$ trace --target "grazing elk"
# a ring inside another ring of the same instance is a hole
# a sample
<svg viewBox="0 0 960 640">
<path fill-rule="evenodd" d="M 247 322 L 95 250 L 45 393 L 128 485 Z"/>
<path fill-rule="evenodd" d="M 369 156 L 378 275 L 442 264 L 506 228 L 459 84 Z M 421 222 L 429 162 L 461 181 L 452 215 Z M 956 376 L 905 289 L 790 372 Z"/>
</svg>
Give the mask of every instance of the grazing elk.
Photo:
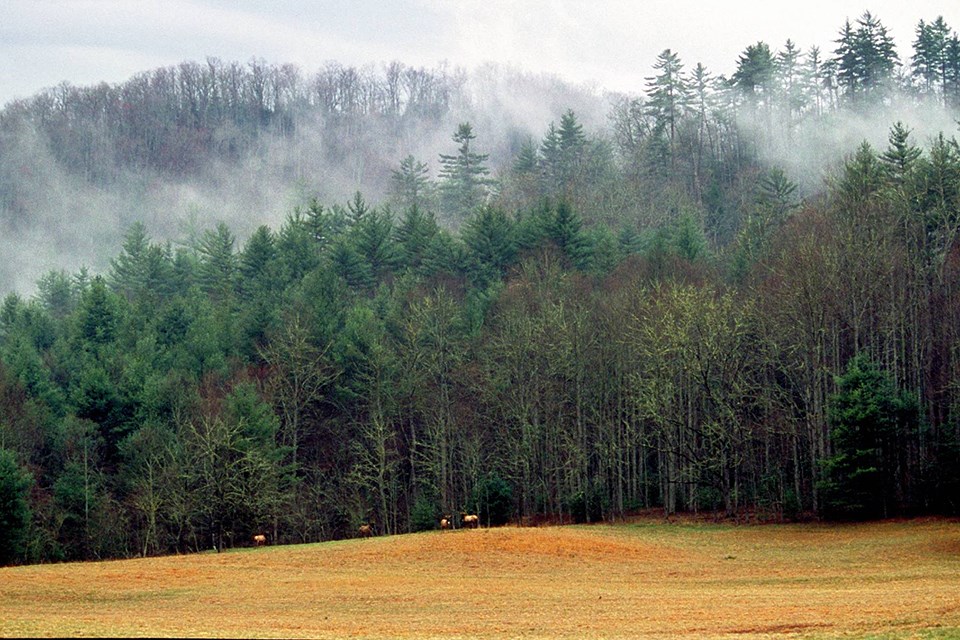
<svg viewBox="0 0 960 640">
<path fill-rule="evenodd" d="M 462 514 L 462 519 L 464 528 L 479 528 L 479 516 L 475 514 Z"/>
<path fill-rule="evenodd" d="M 450 516 L 444 516 L 440 521 L 440 526 L 441 530 L 446 530 L 450 529 L 452 524 Z"/>
<path fill-rule="evenodd" d="M 372 526 L 369 524 L 361 524 L 358 530 L 360 537 L 367 538 L 371 537 L 372 533 Z"/>
<path fill-rule="evenodd" d="M 252 537 L 253 543 L 254 541 L 255 546 L 262 546 L 266 544 L 266 536 L 263 534 L 257 534 Z"/>
</svg>

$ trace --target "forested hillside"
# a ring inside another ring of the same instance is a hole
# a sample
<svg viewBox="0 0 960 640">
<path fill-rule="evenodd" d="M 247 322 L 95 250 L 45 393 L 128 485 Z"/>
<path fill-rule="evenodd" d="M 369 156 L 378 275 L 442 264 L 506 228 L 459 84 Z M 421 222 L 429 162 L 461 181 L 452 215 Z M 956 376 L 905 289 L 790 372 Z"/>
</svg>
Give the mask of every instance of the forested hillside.
<svg viewBox="0 0 960 640">
<path fill-rule="evenodd" d="M 18 265 L 0 264 L 0 293 L 31 290 L 34 280 L 51 268 L 74 270 L 83 264 L 102 271 L 120 247 L 125 229 L 141 220 L 158 240 L 185 241 L 192 233 L 223 220 L 245 239 L 261 224 L 277 226 L 296 205 L 305 206 L 312 196 L 329 202 L 346 200 L 358 189 L 377 201 L 388 196 L 391 171 L 409 154 L 430 165 L 435 179 L 437 154 L 448 150 L 451 130 L 468 120 L 484 134 L 484 145 L 494 167 L 507 166 L 529 133 L 572 107 L 584 123 L 603 125 L 607 102 L 595 92 L 551 78 L 490 66 L 474 71 L 416 68 L 394 62 L 382 68 L 353 68 L 331 63 L 310 74 L 292 65 L 272 66 L 255 59 L 245 64 L 212 59 L 144 72 L 121 84 L 74 87 L 66 83 L 5 107 L 0 117 L 0 248 Z"/>
<path fill-rule="evenodd" d="M 637 96 L 613 96 L 605 124 L 574 105 L 543 105 L 541 122 L 505 127 L 488 143 L 493 121 L 460 120 L 458 76 L 394 66 L 373 77 L 332 65 L 305 84 L 294 69 L 212 63 L 153 71 L 118 87 L 58 88 L 0 113 L 1 150 L 0 205 L 6 229 L 39 231 L 56 221 L 33 217 L 34 172 L 57 170 L 88 190 L 126 179 L 132 167 L 152 176 L 232 175 L 236 185 L 251 177 L 237 171 L 278 141 L 289 140 L 285 178 L 322 184 L 302 146 L 305 128 L 321 133 L 323 153 L 375 186 L 338 199 L 307 187 L 281 220 L 251 228 L 197 216 L 179 230 L 172 221 L 142 220 L 131 200 L 121 245 L 102 270 L 52 268 L 36 282 L 36 295 L 8 294 L 0 309 L 0 518 L 9 534 L 0 544 L 2 562 L 153 554 L 243 543 L 262 530 L 279 543 L 351 536 L 362 521 L 387 534 L 434 527 L 441 515 L 477 510 L 485 523 L 544 517 L 591 521 L 622 516 L 634 510 L 753 512 L 769 518 L 867 518 L 958 511 L 960 490 L 960 157 L 955 120 L 960 100 L 960 40 L 941 19 L 918 24 L 911 56 L 900 59 L 880 20 L 868 13 L 842 28 L 835 52 L 750 44 L 729 79 L 685 66 L 676 52 L 663 51 Z M 407 152 L 410 140 L 435 134 L 430 122 L 447 127 L 435 158 Z M 393 164 L 376 167 L 363 138 L 383 135 L 397 152 Z M 880 121 L 883 135 L 847 141 L 854 124 Z M 481 113 L 521 113 L 504 102 Z M 53 161 L 33 164 L 40 147 Z"/>
</svg>

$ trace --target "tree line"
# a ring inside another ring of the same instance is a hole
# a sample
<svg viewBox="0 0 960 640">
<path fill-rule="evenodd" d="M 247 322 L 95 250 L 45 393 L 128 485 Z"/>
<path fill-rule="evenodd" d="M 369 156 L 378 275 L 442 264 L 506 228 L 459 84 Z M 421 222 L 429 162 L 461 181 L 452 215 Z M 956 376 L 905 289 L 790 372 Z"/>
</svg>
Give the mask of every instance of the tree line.
<svg viewBox="0 0 960 640">
<path fill-rule="evenodd" d="M 958 407 L 960 146 L 946 133 L 920 146 L 903 124 L 893 122 L 883 149 L 864 144 L 850 153 L 815 196 L 804 199 L 786 170 L 761 164 L 756 147 L 713 109 L 670 108 L 666 58 L 643 100 L 622 106 L 612 137 L 586 132 L 572 110 L 519 144 L 510 166 L 492 172 L 481 132 L 461 122 L 435 180 L 425 162 L 408 155 L 391 173 L 389 198 L 372 204 L 359 192 L 344 203 L 304 202 L 276 228 L 263 225 L 243 241 L 223 222 L 185 235 L 177 243 L 153 240 L 142 222 L 128 228 L 122 247 L 103 273 L 51 271 L 38 281 L 36 296 L 7 295 L 0 305 L 0 514 L 7 535 L 0 546 L 2 562 L 119 557 L 248 544 L 252 533 L 267 533 L 274 542 L 302 542 L 352 536 L 363 521 L 388 534 L 436 527 L 441 516 L 471 510 L 491 524 L 540 518 L 580 521 L 614 519 L 640 509 L 793 517 L 861 518 L 956 512 L 960 473 Z M 737 101 L 769 114 L 784 103 L 759 83 L 740 85 Z M 863 92 L 882 100 L 888 84 L 860 79 L 843 109 L 870 109 Z M 867 15 L 850 30 L 861 44 L 880 31 Z"/>
<path fill-rule="evenodd" d="M 645 235 L 618 234 L 605 225 L 588 226 L 568 201 L 544 199 L 534 209 L 509 211 L 482 203 L 455 234 L 439 226 L 431 209 L 372 206 L 359 193 L 347 204 L 296 209 L 277 231 L 262 225 L 241 247 L 226 224 L 205 230 L 188 246 L 154 243 L 139 222 L 129 229 L 122 250 L 105 274 L 51 272 L 41 280 L 33 300 L 10 293 L 0 308 L 0 378 L 4 500 L 20 506 L 21 539 L 5 560 L 108 557 L 199 549 L 240 543 L 261 530 L 280 542 L 349 536 L 363 520 L 387 534 L 433 527 L 442 515 L 475 508 L 487 522 L 546 517 L 587 521 L 620 517 L 636 509 L 754 511 L 775 519 L 811 512 L 833 518 L 955 512 L 958 478 L 957 362 L 960 153 L 956 140 L 942 136 L 924 150 L 897 124 L 884 151 L 863 145 L 843 166 L 821 201 L 798 206 L 783 173 L 772 169 L 758 187 L 752 219 L 728 250 L 711 249 L 702 228 L 685 217 Z M 455 174 L 437 188 L 467 189 Z M 397 197 L 405 193 L 398 168 Z"/>
<path fill-rule="evenodd" d="M 60 164 L 92 184 L 107 188 L 135 168 L 173 177 L 193 176 L 214 161 L 236 162 L 249 155 L 267 154 L 268 141 L 290 139 L 314 130 L 322 131 L 316 153 L 334 162 L 351 159 L 359 185 L 378 178 L 367 167 L 372 159 L 403 152 L 448 119 L 469 120 L 473 110 L 468 74 L 460 69 L 411 67 L 396 61 L 380 67 L 353 68 L 331 62 L 310 74 L 290 64 L 273 65 L 254 58 L 245 64 L 211 59 L 142 72 L 124 83 L 77 87 L 65 83 L 5 106 L 0 116 L 5 171 L 0 171 L 0 215 L 7 224 L 25 225 L 30 215 L 30 198 L 20 183 L 39 169 L 23 152 L 39 142 Z M 887 103 L 896 96 L 918 104 L 960 105 L 960 39 L 942 17 L 917 23 L 910 57 L 901 59 L 882 20 L 868 12 L 841 27 L 833 51 L 803 50 L 790 39 L 778 51 L 763 40 L 744 48 L 730 77 L 714 74 L 700 63 L 688 71 L 676 50 L 664 49 L 653 65 L 654 72 L 638 95 L 610 95 L 610 129 L 591 145 L 592 172 L 604 172 L 608 154 L 625 175 L 605 176 L 608 182 L 619 180 L 624 187 L 616 197 L 592 198 L 589 209 L 608 216 L 630 215 L 645 222 L 657 222 L 663 211 L 692 206 L 706 209 L 714 219 L 712 233 L 726 242 L 738 222 L 730 217 L 739 179 L 758 151 L 775 144 L 777 135 L 793 135 L 805 121 L 850 108 Z M 521 132 L 511 131 L 500 144 L 527 163 L 539 152 L 552 164 L 559 140 L 550 139 L 541 150 Z M 295 167 L 288 167 L 291 180 L 304 179 Z"/>
</svg>

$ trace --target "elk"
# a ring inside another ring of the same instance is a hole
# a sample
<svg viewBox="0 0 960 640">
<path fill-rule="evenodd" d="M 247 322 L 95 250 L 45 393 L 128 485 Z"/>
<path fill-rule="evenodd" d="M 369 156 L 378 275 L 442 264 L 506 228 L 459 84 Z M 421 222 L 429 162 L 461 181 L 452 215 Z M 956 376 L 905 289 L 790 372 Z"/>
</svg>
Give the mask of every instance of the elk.
<svg viewBox="0 0 960 640">
<path fill-rule="evenodd" d="M 451 518 L 448 516 L 444 516 L 440 521 L 440 526 L 441 530 L 447 530 L 451 528 Z"/>
<path fill-rule="evenodd" d="M 367 538 L 372 535 L 372 528 L 370 524 L 361 524 L 358 530 L 360 537 Z"/>
<path fill-rule="evenodd" d="M 262 546 L 266 544 L 266 536 L 263 534 L 257 534 L 252 537 L 253 543 L 254 541 L 255 546 Z"/>
<path fill-rule="evenodd" d="M 468 528 L 475 528 L 479 527 L 479 516 L 475 514 L 462 514 L 463 527 Z"/>
</svg>

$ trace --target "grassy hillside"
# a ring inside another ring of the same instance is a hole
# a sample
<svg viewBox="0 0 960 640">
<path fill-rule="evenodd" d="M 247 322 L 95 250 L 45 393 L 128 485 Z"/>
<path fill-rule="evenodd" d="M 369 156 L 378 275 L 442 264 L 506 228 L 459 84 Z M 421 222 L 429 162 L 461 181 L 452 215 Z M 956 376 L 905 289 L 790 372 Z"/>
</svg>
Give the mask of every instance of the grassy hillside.
<svg viewBox="0 0 960 640">
<path fill-rule="evenodd" d="M 18 567 L 0 570 L 0 635 L 78 636 L 383 637 L 741 637 L 960 637 L 960 523 L 932 520 L 844 526 L 799 525 L 743 527 L 641 523 L 613 526 L 464 530 L 307 545 L 240 549 L 225 553 L 94 563 Z"/>
</svg>

